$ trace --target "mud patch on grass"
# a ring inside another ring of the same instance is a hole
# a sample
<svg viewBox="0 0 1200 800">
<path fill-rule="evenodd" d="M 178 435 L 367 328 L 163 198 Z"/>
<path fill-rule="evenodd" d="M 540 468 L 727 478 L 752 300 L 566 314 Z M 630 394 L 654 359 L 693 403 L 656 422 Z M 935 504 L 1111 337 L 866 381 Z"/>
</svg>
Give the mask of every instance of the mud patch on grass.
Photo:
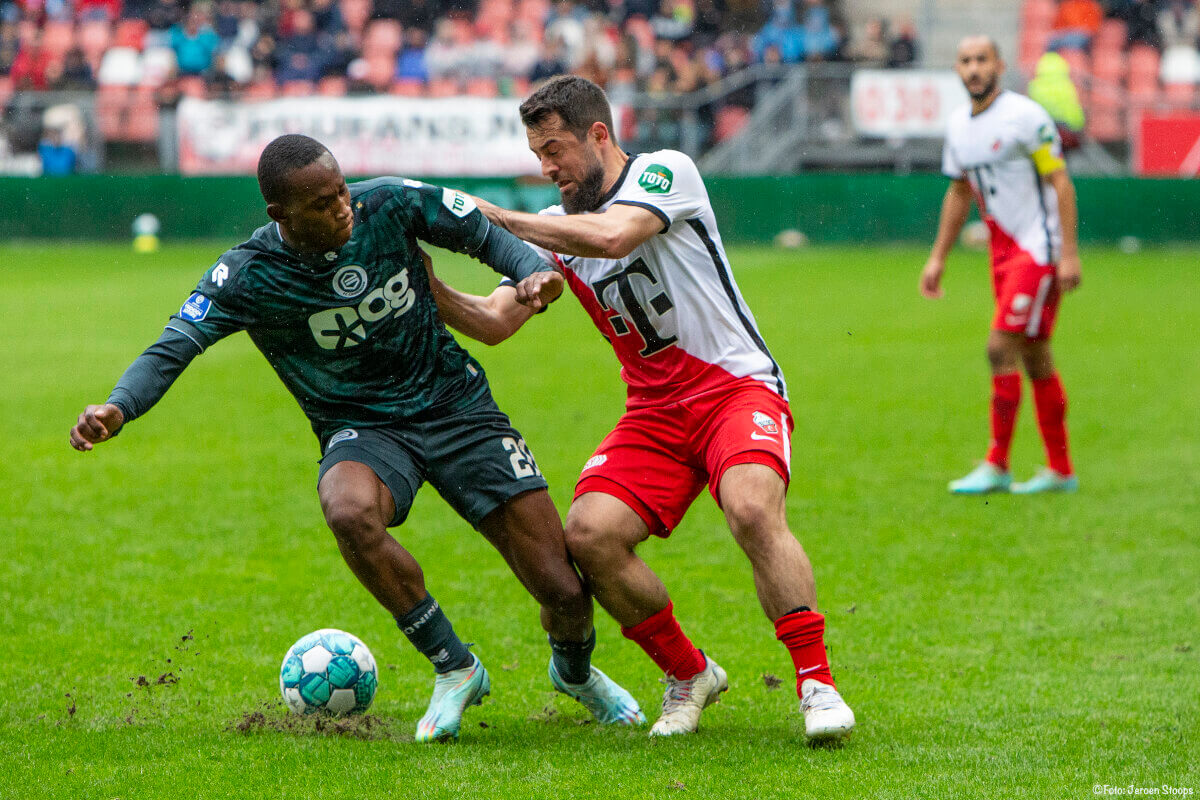
<svg viewBox="0 0 1200 800">
<path fill-rule="evenodd" d="M 268 732 L 296 735 L 314 735 L 341 736 L 366 740 L 393 739 L 405 738 L 393 734 L 388 721 L 381 717 L 369 714 L 334 717 L 325 714 L 299 715 L 286 712 L 280 703 L 263 703 L 258 710 L 243 713 L 241 718 L 227 724 L 226 730 L 246 735 Z"/>
</svg>

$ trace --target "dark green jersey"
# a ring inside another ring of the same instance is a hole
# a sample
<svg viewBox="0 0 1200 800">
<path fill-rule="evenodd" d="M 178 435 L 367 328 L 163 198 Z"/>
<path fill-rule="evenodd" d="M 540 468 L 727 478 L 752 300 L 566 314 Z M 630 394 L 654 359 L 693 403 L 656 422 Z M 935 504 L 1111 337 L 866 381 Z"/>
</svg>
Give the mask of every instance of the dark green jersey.
<svg viewBox="0 0 1200 800">
<path fill-rule="evenodd" d="M 185 336 L 200 352 L 235 331 L 245 330 L 296 399 L 322 440 L 342 427 L 378 425 L 448 413 L 471 403 L 488 390 L 483 370 L 451 336 L 440 319 L 418 248 L 418 240 L 481 258 L 499 272 L 517 280 L 545 268 L 535 252 L 501 229 L 490 224 L 466 194 L 413 181 L 382 178 L 350 185 L 355 222 L 350 240 L 339 251 L 303 257 L 284 242 L 275 222 L 258 230 L 248 241 L 226 252 L 205 275 L 179 312 L 172 316 L 164 336 Z M 119 383 L 111 401 L 121 405 L 128 418 L 144 412 L 166 389 L 142 389 L 136 361 Z M 162 354 L 153 347 L 142 358 Z"/>
</svg>

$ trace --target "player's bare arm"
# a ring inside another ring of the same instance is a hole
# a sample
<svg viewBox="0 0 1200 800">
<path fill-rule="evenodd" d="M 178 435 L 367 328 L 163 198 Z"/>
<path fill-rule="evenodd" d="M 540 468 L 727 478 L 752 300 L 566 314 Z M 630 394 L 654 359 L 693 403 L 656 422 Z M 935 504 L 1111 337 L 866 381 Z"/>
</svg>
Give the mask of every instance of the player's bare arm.
<svg viewBox="0 0 1200 800">
<path fill-rule="evenodd" d="M 1059 215 L 1062 228 L 1062 250 L 1056 272 L 1060 291 L 1067 292 L 1079 287 L 1081 280 L 1081 265 L 1078 252 L 1077 222 L 1078 218 L 1076 196 L 1073 184 L 1066 169 L 1058 169 L 1044 176 L 1057 193 Z"/>
<path fill-rule="evenodd" d="M 81 452 L 91 451 L 95 444 L 106 441 L 116 435 L 124 422 L 124 415 L 115 404 L 107 403 L 100 405 L 88 405 L 79 416 L 76 425 L 70 430 L 70 442 L 72 447 Z"/>
<path fill-rule="evenodd" d="M 938 230 L 931 253 L 920 275 L 919 286 L 921 292 L 925 297 L 933 299 L 942 297 L 944 293 L 940 284 L 945 267 L 945 261 L 965 222 L 969 213 L 972 201 L 970 188 L 966 179 L 956 179 L 951 182 L 944 197 L 940 213 Z"/>
<path fill-rule="evenodd" d="M 519 238 L 557 253 L 582 257 L 618 259 L 622 258 L 663 229 L 662 220 L 652 212 L 635 206 L 615 205 L 600 213 L 559 216 L 540 215 L 504 209 L 485 201 L 477 200 L 480 210 L 494 223 L 508 230 Z"/>
</svg>

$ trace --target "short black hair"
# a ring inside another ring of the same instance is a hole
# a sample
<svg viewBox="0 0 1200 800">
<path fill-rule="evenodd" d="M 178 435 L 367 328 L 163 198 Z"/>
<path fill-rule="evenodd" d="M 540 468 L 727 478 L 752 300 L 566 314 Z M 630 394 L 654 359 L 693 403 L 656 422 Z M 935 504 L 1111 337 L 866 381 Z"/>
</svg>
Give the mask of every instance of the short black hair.
<svg viewBox="0 0 1200 800">
<path fill-rule="evenodd" d="M 570 75 L 562 75 L 550 79 L 536 90 L 521 104 L 519 111 L 521 119 L 526 127 L 537 129 L 546 124 L 550 116 L 557 114 L 561 119 L 565 128 L 583 141 L 594 122 L 605 123 L 615 143 L 616 137 L 613 128 L 611 107 L 603 90 L 594 83 L 581 77 Z"/>
<path fill-rule="evenodd" d="M 324 145 L 310 137 L 298 134 L 286 134 L 276 138 L 267 145 L 260 156 L 257 167 L 257 174 L 260 190 L 267 204 L 287 201 L 288 176 L 293 172 L 309 165 L 316 161 L 329 151 Z"/>
</svg>

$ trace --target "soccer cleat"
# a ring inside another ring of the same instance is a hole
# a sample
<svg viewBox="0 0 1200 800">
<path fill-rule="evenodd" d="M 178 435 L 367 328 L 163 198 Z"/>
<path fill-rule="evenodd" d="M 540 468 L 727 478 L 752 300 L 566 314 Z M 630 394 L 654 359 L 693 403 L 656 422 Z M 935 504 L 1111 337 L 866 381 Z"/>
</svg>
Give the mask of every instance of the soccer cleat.
<svg viewBox="0 0 1200 800">
<path fill-rule="evenodd" d="M 662 713 L 650 731 L 650 736 L 667 736 L 696 732 L 702 710 L 719 700 L 721 694 L 729 689 L 726 672 L 706 655 L 706 668 L 688 680 L 678 680 L 667 674 L 665 681 L 667 685 L 662 702 Z"/>
<path fill-rule="evenodd" d="M 990 462 L 985 461 L 979 465 L 967 475 L 960 479 L 951 481 L 948 486 L 950 492 L 957 494 L 970 494 L 974 495 L 1009 491 L 1012 482 L 1011 475 Z"/>
<path fill-rule="evenodd" d="M 1079 484 L 1077 476 L 1073 475 L 1063 475 L 1048 467 L 1042 469 L 1028 481 L 1011 484 L 1011 491 L 1015 494 L 1031 494 L 1049 492 L 1074 492 L 1078 490 Z"/>
<path fill-rule="evenodd" d="M 486 670 L 476 655 L 472 654 L 472 662 L 469 666 L 436 675 L 434 691 L 427 711 L 418 723 L 415 738 L 415 742 L 435 742 L 452 741 L 458 738 L 462 714 L 470 705 L 480 705 L 484 696 L 490 694 L 490 680 Z"/>
<path fill-rule="evenodd" d="M 809 679 L 802 682 L 800 708 L 805 718 L 806 737 L 812 742 L 816 743 L 842 739 L 848 736 L 855 726 L 855 715 L 835 688 L 814 679 Z"/>
<path fill-rule="evenodd" d="M 602 724 L 610 724 L 635 725 L 644 724 L 646 720 L 636 700 L 623 688 L 597 668 L 592 665 L 588 680 L 582 684 L 572 684 L 567 682 L 560 676 L 552 658 L 548 672 L 552 684 L 556 690 L 576 700 L 591 712 L 595 719 Z"/>
</svg>

